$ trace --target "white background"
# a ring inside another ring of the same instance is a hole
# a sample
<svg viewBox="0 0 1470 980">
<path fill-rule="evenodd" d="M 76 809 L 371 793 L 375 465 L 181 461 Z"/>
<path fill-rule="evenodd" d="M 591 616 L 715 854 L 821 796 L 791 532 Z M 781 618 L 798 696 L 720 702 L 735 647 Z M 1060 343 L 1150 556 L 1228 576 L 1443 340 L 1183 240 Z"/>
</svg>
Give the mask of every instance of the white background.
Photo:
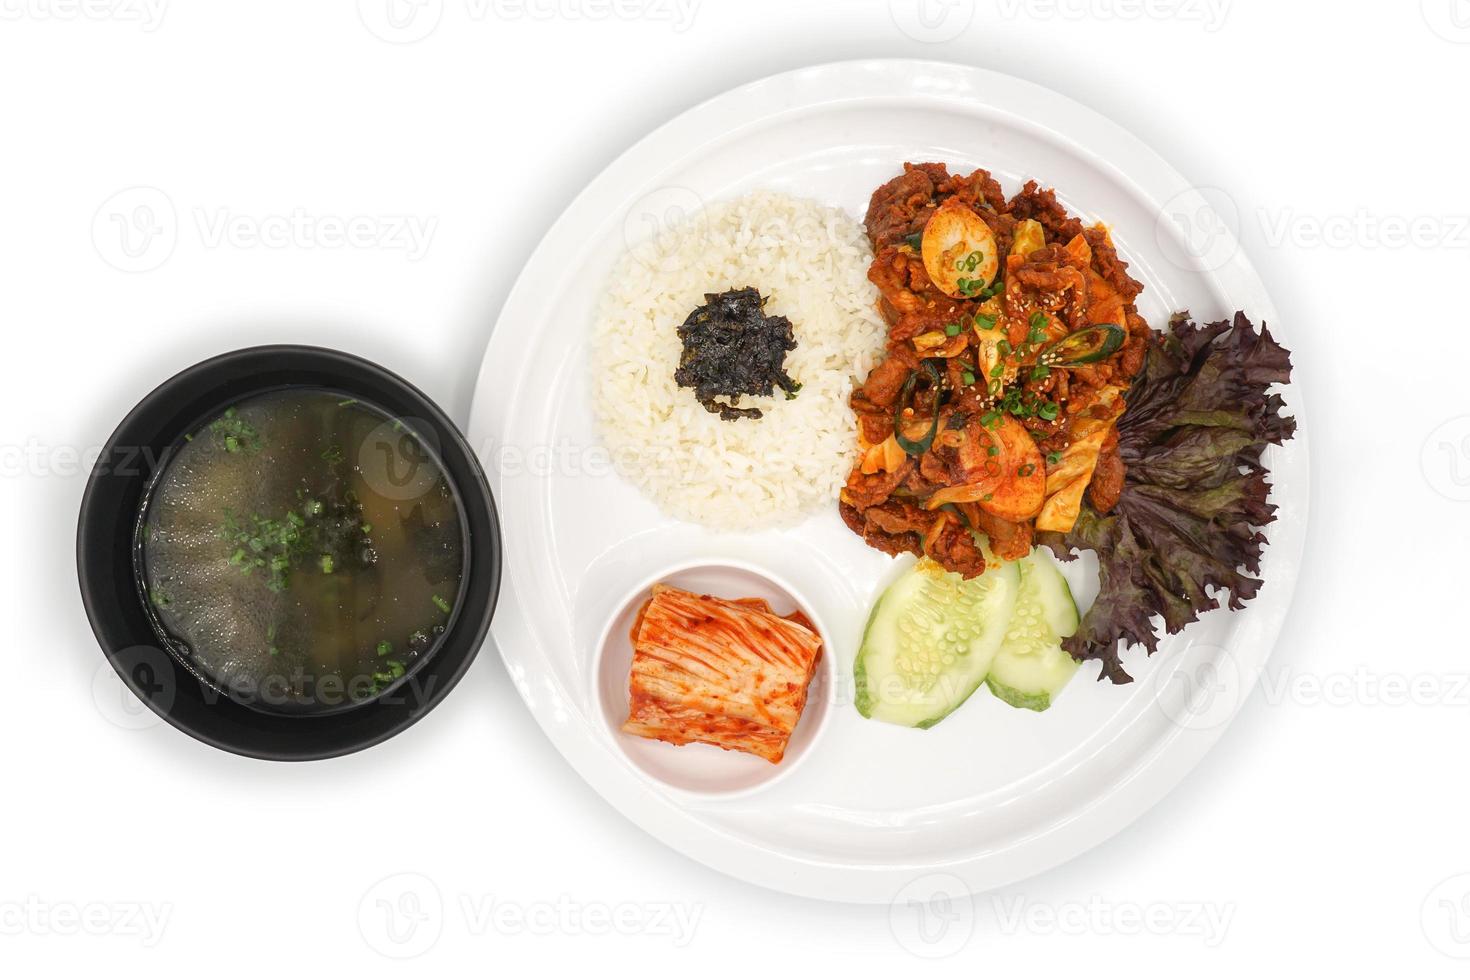
<svg viewBox="0 0 1470 980">
<path fill-rule="evenodd" d="M 1462 0 L 1284 3 L 1255 0 L 960 0 L 842 2 L 653 2 L 433 0 L 396 30 L 377 1 L 0 0 L 0 310 L 7 375 L 0 414 L 0 506 L 8 517 L 0 589 L 7 635 L 0 826 L 0 971 L 8 975 L 296 975 L 321 968 L 359 976 L 540 971 L 877 974 L 932 966 L 949 974 L 1088 971 L 1225 978 L 1262 964 L 1282 970 L 1340 965 L 1417 977 L 1462 975 L 1470 946 L 1470 799 L 1458 757 L 1470 715 L 1470 673 L 1459 628 L 1470 495 L 1470 398 L 1462 381 L 1470 274 L 1470 190 L 1462 99 L 1470 84 L 1470 4 Z M 675 113 L 730 86 L 803 64 L 879 55 L 936 58 L 996 68 L 1052 87 L 1123 123 L 1209 192 L 1235 226 L 1289 326 L 1313 423 L 1313 526 L 1296 604 L 1265 680 L 1213 753 L 1161 806 L 1096 851 L 1049 874 L 918 922 L 906 906 L 865 908 L 797 900 L 728 880 L 677 855 L 623 821 L 564 765 L 521 704 L 494 655 L 482 656 L 452 698 L 403 736 L 358 756 L 312 765 L 273 765 L 228 756 L 187 739 L 122 698 L 83 619 L 71 554 L 84 457 L 155 382 L 207 355 L 254 343 L 295 341 L 347 348 L 402 372 L 464 421 L 487 332 L 526 255 L 567 200 L 624 147 Z M 150 206 L 162 235 L 124 239 L 112 216 L 136 216 Z M 380 899 L 421 914 L 416 931 L 388 933 Z M 332 230 L 355 217 L 358 238 L 342 244 Z"/>
</svg>

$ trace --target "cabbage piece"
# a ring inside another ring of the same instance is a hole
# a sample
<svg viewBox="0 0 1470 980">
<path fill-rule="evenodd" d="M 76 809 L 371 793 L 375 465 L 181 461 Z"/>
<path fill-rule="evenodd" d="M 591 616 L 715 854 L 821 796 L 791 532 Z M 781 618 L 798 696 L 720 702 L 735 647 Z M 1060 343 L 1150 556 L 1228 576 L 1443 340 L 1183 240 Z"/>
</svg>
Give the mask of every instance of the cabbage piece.
<svg viewBox="0 0 1470 980">
<path fill-rule="evenodd" d="M 1086 435 L 1074 430 L 1073 439 L 1056 465 L 1047 471 L 1045 491 L 1046 500 L 1035 522 L 1036 531 L 1069 532 L 1074 528 L 1081 510 L 1085 492 L 1092 479 L 1100 457 L 1101 449 L 1109 434 L 1114 419 L 1092 425 Z"/>
</svg>

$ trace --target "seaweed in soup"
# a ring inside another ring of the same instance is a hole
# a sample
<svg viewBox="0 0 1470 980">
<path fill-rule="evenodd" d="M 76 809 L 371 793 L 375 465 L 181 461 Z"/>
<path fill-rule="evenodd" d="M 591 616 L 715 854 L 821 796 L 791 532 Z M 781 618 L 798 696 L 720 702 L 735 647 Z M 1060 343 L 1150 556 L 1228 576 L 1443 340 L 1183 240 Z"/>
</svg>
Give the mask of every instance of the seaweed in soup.
<svg viewBox="0 0 1470 980">
<path fill-rule="evenodd" d="M 207 419 L 175 450 L 150 490 L 140 522 L 137 565 L 143 592 L 162 640 L 193 669 L 227 692 L 265 710 L 312 712 L 342 707 L 373 697 L 405 677 L 417 659 L 429 656 L 452 618 L 465 570 L 466 539 L 458 496 L 435 456 L 407 428 L 373 406 L 321 389 L 285 389 L 252 397 Z M 378 455 L 386 442 L 397 450 L 414 480 L 397 481 L 384 472 Z"/>
</svg>

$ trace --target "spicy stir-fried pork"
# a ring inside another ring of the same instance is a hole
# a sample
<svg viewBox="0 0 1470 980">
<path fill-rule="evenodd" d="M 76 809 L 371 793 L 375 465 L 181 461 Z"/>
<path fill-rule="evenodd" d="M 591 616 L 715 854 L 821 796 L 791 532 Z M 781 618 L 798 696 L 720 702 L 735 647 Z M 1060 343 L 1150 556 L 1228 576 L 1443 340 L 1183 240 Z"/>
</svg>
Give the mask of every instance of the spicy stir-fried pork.
<svg viewBox="0 0 1470 980">
<path fill-rule="evenodd" d="M 852 396 L 863 454 L 841 493 L 840 510 L 849 526 L 880 551 L 924 555 L 969 578 L 985 570 L 984 542 L 997 559 L 1016 559 L 1030 552 L 1034 531 L 1070 531 L 1086 494 L 1093 509 L 1105 514 L 1117 501 L 1125 475 L 1114 432 L 1126 389 L 1143 364 L 1151 333 L 1134 304 L 1143 286 L 1128 275 L 1104 226 L 1085 227 L 1056 201 L 1054 193 L 1030 182 L 1008 202 L 987 170 L 953 176 L 941 164 L 906 164 L 903 174 L 874 191 L 865 221 L 875 255 L 868 277 L 879 287 L 881 312 L 890 326 L 886 357 Z"/>
</svg>

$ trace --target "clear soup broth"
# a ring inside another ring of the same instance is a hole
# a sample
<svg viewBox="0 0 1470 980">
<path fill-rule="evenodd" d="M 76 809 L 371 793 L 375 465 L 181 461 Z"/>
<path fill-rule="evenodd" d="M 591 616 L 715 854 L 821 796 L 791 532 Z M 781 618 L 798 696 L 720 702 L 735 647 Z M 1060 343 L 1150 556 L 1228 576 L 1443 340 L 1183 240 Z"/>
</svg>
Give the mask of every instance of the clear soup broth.
<svg viewBox="0 0 1470 980">
<path fill-rule="evenodd" d="M 458 496 L 437 458 L 407 425 L 348 395 L 327 390 L 295 388 L 263 393 L 221 410 L 176 447 L 151 487 L 140 516 L 136 565 L 155 626 L 174 652 L 240 701 L 265 710 L 319 713 L 375 698 L 431 653 L 454 614 L 465 569 L 465 525 Z"/>
</svg>

